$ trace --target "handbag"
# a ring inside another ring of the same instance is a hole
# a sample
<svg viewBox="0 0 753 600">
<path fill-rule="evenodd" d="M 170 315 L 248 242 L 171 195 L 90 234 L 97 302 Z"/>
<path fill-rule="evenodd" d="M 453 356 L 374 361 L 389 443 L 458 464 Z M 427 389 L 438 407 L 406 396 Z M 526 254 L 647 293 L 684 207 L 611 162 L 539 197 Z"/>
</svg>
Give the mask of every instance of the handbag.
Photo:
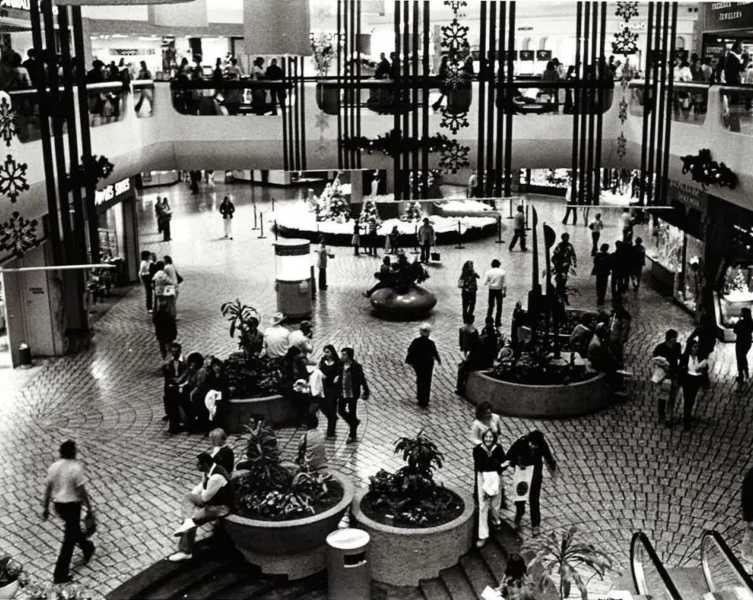
<svg viewBox="0 0 753 600">
<path fill-rule="evenodd" d="M 86 514 L 83 519 L 83 523 L 82 532 L 84 536 L 88 538 L 96 532 L 96 528 L 97 526 L 95 517 L 93 511 L 90 509 Z"/>
</svg>

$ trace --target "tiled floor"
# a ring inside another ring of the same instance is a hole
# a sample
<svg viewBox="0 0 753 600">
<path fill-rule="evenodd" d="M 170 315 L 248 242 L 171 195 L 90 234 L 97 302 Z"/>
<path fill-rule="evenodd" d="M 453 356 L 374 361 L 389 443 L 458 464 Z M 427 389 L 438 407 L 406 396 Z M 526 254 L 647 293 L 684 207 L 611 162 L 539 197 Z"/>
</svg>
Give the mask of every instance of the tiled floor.
<svg viewBox="0 0 753 600">
<path fill-rule="evenodd" d="M 74 571 L 78 581 L 102 594 L 171 551 L 176 543 L 171 534 L 183 511 L 182 496 L 195 481 L 194 455 L 208 444 L 202 436 L 168 436 L 163 422 L 158 352 L 140 288 L 136 287 L 97 322 L 95 344 L 82 354 L 44 362 L 32 371 L 3 380 L 0 407 L 0 455 L 3 461 L 0 525 L 0 550 L 18 555 L 34 575 L 50 578 L 61 535 L 59 520 L 41 521 L 39 514 L 46 467 L 55 457 L 59 442 L 66 437 L 77 438 L 89 476 L 88 487 L 98 510 L 97 554 L 89 566 Z M 578 524 L 586 538 L 611 554 L 623 570 L 627 565 L 628 543 L 633 530 L 646 530 L 669 565 L 695 564 L 702 528 L 718 528 L 736 547 L 741 536 L 739 490 L 744 471 L 751 463 L 752 401 L 733 392 L 733 349 L 721 345 L 715 354 L 711 387 L 698 402 L 699 424 L 691 433 L 656 425 L 654 394 L 647 380 L 649 351 L 670 325 L 686 335 L 692 327 L 690 316 L 646 287 L 629 300 L 634 326 L 627 354 L 636 376 L 631 399 L 594 416 L 564 420 L 505 419 L 505 445 L 532 428 L 539 428 L 547 434 L 562 471 L 557 479 L 545 479 L 542 505 L 545 530 Z M 426 285 L 439 297 L 431 320 L 444 365 L 436 371 L 431 407 L 426 411 L 416 409 L 411 373 L 404 363 L 405 350 L 416 331 L 416 324 L 375 320 L 362 294 L 378 264 L 374 259 L 353 256 L 351 249 L 337 248 L 329 269 L 329 289 L 317 296 L 314 317 L 316 344 L 352 345 L 371 382 L 372 398 L 361 405 L 362 441 L 346 447 L 344 425 L 329 452 L 332 464 L 364 481 L 378 469 L 398 466 L 391 444 L 400 435 L 413 435 L 422 427 L 437 440 L 447 459 L 439 478 L 471 487 L 471 452 L 466 436 L 474 410 L 454 393 L 460 301 L 456 283 L 461 264 L 471 258 L 482 271 L 494 256 L 500 256 L 511 280 L 503 318 L 508 323 L 515 299 L 524 299 L 530 283 L 531 254 L 513 253 L 491 240 L 466 244 L 466 249 L 441 248 L 443 263 L 432 268 Z M 170 253 L 185 280 L 179 297 L 179 335 L 185 350 L 226 355 L 235 349 L 219 310 L 221 302 L 238 298 L 259 308 L 267 317 L 275 310 L 273 236 L 261 241 L 251 229 L 251 196 L 268 211 L 271 194 L 280 201 L 286 192 L 244 186 L 222 187 L 191 197 L 182 184 L 165 189 L 174 208 L 172 243 L 160 243 L 152 216 L 153 190 L 143 199 L 142 246 L 161 254 Z M 585 228 L 568 226 L 583 263 L 574 282 L 579 291 L 573 304 L 592 307 L 595 298 L 587 253 L 590 236 Z M 236 199 L 235 241 L 224 240 L 217 205 L 227 190 Z M 538 202 L 541 219 L 559 226 L 559 206 Z M 280 431 L 287 454 L 295 447 L 295 430 Z M 618 229 L 610 218 L 603 241 L 612 241 Z M 243 439 L 233 438 L 239 453 Z"/>
</svg>

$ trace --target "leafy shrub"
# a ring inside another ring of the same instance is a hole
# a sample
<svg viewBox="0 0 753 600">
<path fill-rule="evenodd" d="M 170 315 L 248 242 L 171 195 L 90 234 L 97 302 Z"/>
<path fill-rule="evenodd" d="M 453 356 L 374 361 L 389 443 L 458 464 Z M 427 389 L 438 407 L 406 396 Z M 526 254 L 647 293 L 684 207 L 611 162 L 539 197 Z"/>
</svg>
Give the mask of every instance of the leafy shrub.
<svg viewBox="0 0 753 600">
<path fill-rule="evenodd" d="M 230 391 L 230 396 L 234 398 L 242 398 L 271 395 L 279 392 L 282 375 L 279 361 L 272 360 L 266 357 L 248 357 L 242 353 L 232 353 L 224 363 L 224 371 L 227 384 Z"/>
</svg>

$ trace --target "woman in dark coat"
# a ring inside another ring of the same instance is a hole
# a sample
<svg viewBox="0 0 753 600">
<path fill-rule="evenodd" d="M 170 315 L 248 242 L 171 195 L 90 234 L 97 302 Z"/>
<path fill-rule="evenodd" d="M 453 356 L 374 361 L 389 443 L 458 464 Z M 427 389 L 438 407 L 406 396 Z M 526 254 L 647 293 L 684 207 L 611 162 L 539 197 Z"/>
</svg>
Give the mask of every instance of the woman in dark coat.
<svg viewBox="0 0 753 600">
<path fill-rule="evenodd" d="M 339 389 L 338 385 L 340 381 L 339 375 L 342 365 L 335 348 L 331 345 L 328 345 L 323 348 L 323 355 L 319 363 L 318 367 L 323 376 L 323 385 L 324 397 L 321 408 L 327 419 L 327 431 L 326 436 L 329 438 L 334 438 L 337 419 L 337 413 L 339 394 Z"/>
<path fill-rule="evenodd" d="M 750 308 L 745 307 L 741 311 L 740 317 L 733 329 L 736 335 L 735 348 L 737 363 L 738 376 L 737 380 L 741 385 L 750 378 L 747 357 L 753 343 L 753 321 Z"/>
<path fill-rule="evenodd" d="M 163 360 L 165 359 L 172 343 L 177 337 L 177 327 L 175 317 L 166 298 L 161 296 L 156 296 L 152 316 L 153 323 L 155 328 L 155 333 L 160 349 L 160 353 Z"/>
<path fill-rule="evenodd" d="M 540 497 L 543 479 L 543 463 L 546 462 L 547 466 L 552 474 L 556 469 L 556 463 L 542 432 L 535 430 L 515 441 L 507 453 L 507 459 L 512 466 L 523 468 L 533 466 L 533 471 L 528 498 L 530 506 L 531 522 L 534 536 L 538 534 L 541 520 L 540 509 Z M 519 530 L 525 510 L 525 501 L 516 501 L 515 527 Z"/>
</svg>

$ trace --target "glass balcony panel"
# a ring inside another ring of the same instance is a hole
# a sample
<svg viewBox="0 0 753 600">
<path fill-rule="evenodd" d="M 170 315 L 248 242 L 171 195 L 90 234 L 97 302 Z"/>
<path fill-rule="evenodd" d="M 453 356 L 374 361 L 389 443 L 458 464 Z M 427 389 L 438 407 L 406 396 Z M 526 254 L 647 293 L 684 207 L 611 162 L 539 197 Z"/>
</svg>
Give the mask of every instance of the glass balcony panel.
<svg viewBox="0 0 753 600">
<path fill-rule="evenodd" d="M 747 87 L 736 87 L 722 86 L 720 90 L 721 123 L 723 127 L 729 131 L 749 136 L 753 135 L 753 86 Z"/>
</svg>

